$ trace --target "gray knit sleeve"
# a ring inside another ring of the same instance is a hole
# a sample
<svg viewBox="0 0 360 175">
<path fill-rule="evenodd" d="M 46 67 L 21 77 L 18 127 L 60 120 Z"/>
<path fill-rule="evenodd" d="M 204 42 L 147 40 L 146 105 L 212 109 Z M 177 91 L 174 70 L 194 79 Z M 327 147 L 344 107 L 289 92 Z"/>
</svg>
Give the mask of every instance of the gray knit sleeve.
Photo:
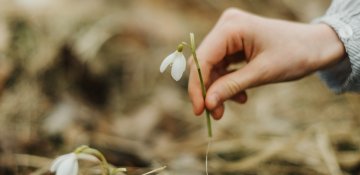
<svg viewBox="0 0 360 175">
<path fill-rule="evenodd" d="M 347 58 L 342 60 L 341 62 L 325 70 L 319 71 L 320 76 L 332 90 L 338 93 L 346 92 L 347 91 L 360 92 L 360 0 L 333 0 L 331 5 L 328 10 L 324 16 L 319 18 L 314 21 L 316 23 L 325 23 L 332 27 L 336 32 L 343 43 L 345 47 L 347 54 Z"/>
</svg>

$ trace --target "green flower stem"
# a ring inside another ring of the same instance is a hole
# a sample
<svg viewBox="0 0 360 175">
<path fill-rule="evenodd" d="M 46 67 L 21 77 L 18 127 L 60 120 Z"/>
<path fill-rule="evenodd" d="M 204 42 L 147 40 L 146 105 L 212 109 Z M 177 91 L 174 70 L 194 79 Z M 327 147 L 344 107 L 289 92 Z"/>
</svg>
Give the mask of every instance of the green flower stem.
<svg viewBox="0 0 360 175">
<path fill-rule="evenodd" d="M 201 70 L 196 53 L 196 47 L 194 35 L 193 33 L 190 33 L 191 49 L 192 54 L 197 68 L 198 75 L 200 80 L 202 92 L 203 98 L 205 101 L 206 97 L 206 88 L 203 79 Z M 212 135 L 212 128 L 211 124 L 210 111 L 205 107 L 206 114 L 207 126 L 208 131 L 208 135 L 211 139 Z"/>
<path fill-rule="evenodd" d="M 79 154 L 83 152 L 84 150 L 89 148 L 90 147 L 86 145 L 82 145 L 82 146 L 77 147 L 74 151 L 75 154 Z"/>
<path fill-rule="evenodd" d="M 96 149 L 90 147 L 86 145 L 82 145 L 75 149 L 74 152 L 76 154 L 81 154 L 81 153 L 90 155 L 94 156 L 99 160 L 101 164 L 101 168 L 103 169 L 102 175 L 115 175 L 121 172 L 126 172 L 126 168 L 114 168 L 110 166 L 102 153 Z"/>
<path fill-rule="evenodd" d="M 111 170 L 111 174 L 109 175 L 116 175 L 116 174 L 125 172 L 128 170 L 125 168 L 114 168 Z"/>
<path fill-rule="evenodd" d="M 109 166 L 105 158 L 101 152 L 95 149 L 91 148 L 87 150 L 89 153 L 97 157 L 101 162 L 101 163 L 103 170 L 103 175 L 109 175 Z"/>
<path fill-rule="evenodd" d="M 101 163 L 101 166 L 103 170 L 103 175 L 108 175 L 110 174 L 109 169 L 109 165 L 104 156 L 101 152 L 96 149 L 91 148 L 85 145 L 79 147 L 73 152 L 76 154 L 84 153 L 87 154 L 92 155 L 99 159 Z"/>
</svg>

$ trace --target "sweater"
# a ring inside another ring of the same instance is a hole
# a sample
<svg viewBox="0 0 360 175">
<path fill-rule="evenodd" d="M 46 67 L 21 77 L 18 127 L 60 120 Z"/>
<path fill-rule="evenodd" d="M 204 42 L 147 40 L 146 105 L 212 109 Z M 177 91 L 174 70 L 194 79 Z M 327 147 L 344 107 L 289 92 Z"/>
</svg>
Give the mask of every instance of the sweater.
<svg viewBox="0 0 360 175">
<path fill-rule="evenodd" d="M 343 59 L 338 63 L 324 70 L 319 71 L 319 75 L 332 90 L 337 93 L 350 92 L 360 92 L 360 0 L 333 0 L 325 15 L 315 20 L 314 23 L 325 23 L 332 27 L 337 34 L 340 39 L 343 43 L 347 54 L 346 55 L 347 58 Z"/>
</svg>

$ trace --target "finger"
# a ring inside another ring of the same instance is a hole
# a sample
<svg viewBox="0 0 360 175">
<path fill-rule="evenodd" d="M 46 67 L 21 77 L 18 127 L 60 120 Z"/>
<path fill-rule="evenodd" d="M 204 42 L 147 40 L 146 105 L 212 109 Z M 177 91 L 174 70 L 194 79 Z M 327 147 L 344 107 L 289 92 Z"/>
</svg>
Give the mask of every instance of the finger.
<svg viewBox="0 0 360 175">
<path fill-rule="evenodd" d="M 214 110 L 218 106 L 224 102 L 225 100 L 229 99 L 240 92 L 246 89 L 260 84 L 264 81 L 262 76 L 264 71 L 267 71 L 259 65 L 256 59 L 242 68 L 235 72 L 225 75 L 214 82 L 209 88 L 206 100 L 206 107 L 210 110 Z"/>
<path fill-rule="evenodd" d="M 198 72 L 196 68 L 196 66 L 192 65 L 190 71 L 188 89 L 188 93 L 190 97 L 191 103 L 192 101 L 193 111 L 195 115 L 199 115 L 203 112 L 205 107 L 204 102 L 204 98 L 203 96 L 201 84 L 199 79 Z M 201 66 L 204 67 L 202 73 L 204 77 L 202 78 L 207 82 L 209 78 L 209 69 L 207 69 L 205 68 L 209 66 Z"/>
<path fill-rule="evenodd" d="M 193 58 L 191 56 L 187 61 L 187 64 L 190 68 L 193 64 Z"/>
<path fill-rule="evenodd" d="M 246 57 L 244 52 L 243 51 L 239 51 L 230 55 L 228 55 L 224 58 L 228 66 L 229 65 L 234 63 L 238 63 L 244 61 L 242 60 L 246 60 Z"/>
<path fill-rule="evenodd" d="M 223 48 L 215 48 L 218 47 L 223 47 L 224 42 L 215 42 L 212 40 L 220 40 L 217 38 L 211 32 L 205 39 L 197 51 L 198 58 L 200 67 L 202 72 L 203 80 L 205 85 L 209 85 L 210 76 L 214 65 L 216 65 L 217 61 L 213 61 L 220 57 L 224 57 L 225 53 Z M 189 61 L 190 65 L 190 71 L 188 88 L 188 92 L 193 106 L 193 110 L 196 115 L 200 115 L 203 111 L 205 107 L 205 104 L 203 98 L 200 80 L 197 67 L 192 57 L 191 56 L 192 61 Z M 220 46 L 215 45 L 212 43 L 218 43 Z"/>
<path fill-rule="evenodd" d="M 247 99 L 247 95 L 245 91 L 242 91 L 238 93 L 231 97 L 231 101 L 232 100 L 239 103 L 243 104 L 246 103 Z"/>
<path fill-rule="evenodd" d="M 222 104 L 220 105 L 212 111 L 211 112 L 212 117 L 216 120 L 220 120 L 222 117 L 224 113 L 224 105 Z"/>
<path fill-rule="evenodd" d="M 204 40 L 197 50 L 197 56 L 202 73 L 204 82 L 205 85 L 209 85 L 210 78 L 213 67 L 219 63 L 227 54 L 229 50 L 227 44 L 229 44 L 227 37 L 228 38 L 233 36 L 228 36 L 223 27 L 218 25 L 214 27 L 214 28 Z M 193 110 L 196 115 L 200 115 L 204 110 L 205 106 L 201 89 L 201 85 L 199 79 L 198 71 L 194 61 L 189 61 L 189 64 L 191 64 L 190 69 L 188 92 L 193 106 Z M 192 57 L 189 59 L 193 59 Z"/>
</svg>

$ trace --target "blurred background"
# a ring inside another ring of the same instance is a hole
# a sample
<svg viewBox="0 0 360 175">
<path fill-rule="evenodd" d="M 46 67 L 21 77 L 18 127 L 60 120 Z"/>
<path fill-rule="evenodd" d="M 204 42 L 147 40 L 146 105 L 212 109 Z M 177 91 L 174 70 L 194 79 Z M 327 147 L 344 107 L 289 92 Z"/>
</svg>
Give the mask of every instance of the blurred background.
<svg viewBox="0 0 360 175">
<path fill-rule="evenodd" d="M 205 174 L 205 159 L 207 140 L 205 117 L 194 117 L 187 93 L 187 75 L 178 82 L 173 81 L 169 74 L 160 74 L 159 66 L 163 58 L 173 51 L 180 41 L 188 41 L 188 33 L 194 32 L 199 43 L 213 26 L 225 8 L 236 7 L 259 15 L 308 23 L 313 19 L 322 15 L 330 4 L 330 0 L 305 1 L 281 0 L 102 0 L 0 0 L 0 174 L 50 174 L 47 170 L 53 158 L 71 151 L 78 146 L 85 144 L 101 150 L 113 165 L 130 168 L 128 174 L 141 174 L 157 167 L 168 166 L 158 174 L 196 175 Z M 263 175 L 280 174 L 289 175 L 360 174 L 360 100 L 357 94 L 334 95 L 316 76 L 313 75 L 296 82 L 270 85 L 249 90 L 249 101 L 242 106 L 228 101 L 224 118 L 213 123 L 214 138 L 209 154 L 209 174 L 227 175 L 240 174 L 249 175 L 258 174 Z M 95 174 L 89 171 L 81 174 Z"/>
</svg>

